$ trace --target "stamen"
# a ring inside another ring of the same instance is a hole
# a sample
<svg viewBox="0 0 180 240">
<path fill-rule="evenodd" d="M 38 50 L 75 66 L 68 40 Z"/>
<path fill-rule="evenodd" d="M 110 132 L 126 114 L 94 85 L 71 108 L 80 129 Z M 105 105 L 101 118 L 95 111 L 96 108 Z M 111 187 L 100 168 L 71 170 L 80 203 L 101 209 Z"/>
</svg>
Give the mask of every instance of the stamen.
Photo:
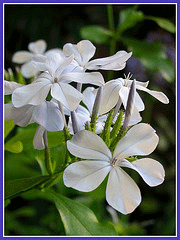
<svg viewBox="0 0 180 240">
<path fill-rule="evenodd" d="M 125 82 L 124 86 L 128 86 L 128 79 L 129 81 L 132 77 L 134 75 L 129 72 L 127 76 L 124 74 L 125 78 Z"/>
</svg>

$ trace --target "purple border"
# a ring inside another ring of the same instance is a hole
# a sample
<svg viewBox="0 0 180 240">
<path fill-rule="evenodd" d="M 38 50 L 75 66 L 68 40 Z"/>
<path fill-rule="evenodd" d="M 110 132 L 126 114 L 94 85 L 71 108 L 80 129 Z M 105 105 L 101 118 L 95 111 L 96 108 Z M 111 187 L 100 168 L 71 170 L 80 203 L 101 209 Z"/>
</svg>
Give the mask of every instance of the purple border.
<svg viewBox="0 0 180 240">
<path fill-rule="evenodd" d="M 162 3 L 166 4 L 171 3 L 169 4 L 177 3 L 177 69 L 180 69 L 179 56 L 180 48 L 178 44 L 179 28 L 179 19 L 178 14 L 180 14 L 180 1 L 170 0 L 169 1 L 165 0 L 164 1 L 160 0 L 153 1 L 149 0 L 137 0 L 139 1 L 131 0 L 126 1 L 118 0 L 109 1 L 105 0 L 104 1 L 98 0 L 85 0 L 87 1 L 79 0 L 80 1 L 72 0 L 67 1 L 63 0 L 52 0 L 54 1 L 46 0 L 15 0 L 17 1 L 9 0 L 1 0 L 0 13 L 1 17 L 0 26 L 0 32 L 1 36 L 0 47 L 1 60 L 0 65 L 1 80 L 0 83 L 0 100 L 1 112 L 0 110 L 1 118 L 0 125 L 1 133 L 0 135 L 2 140 L 0 146 L 1 162 L 0 173 L 1 179 L 1 183 L 3 183 L 3 164 L 2 165 L 3 159 L 3 80 L 3 42 L 3 3 L 31 3 L 60 3 L 69 4 L 78 3 L 82 4 L 87 3 L 93 3 L 97 4 L 106 3 L 104 4 L 111 3 L 109 4 L 118 3 L 126 4 L 131 3 L 140 3 L 147 4 L 145 3 L 154 4 Z M 177 159 L 178 161 L 179 151 L 178 145 L 179 141 L 178 121 L 180 113 L 178 112 L 179 107 L 179 99 L 178 94 L 180 91 L 180 86 L 177 80 L 177 103 L 176 107 L 177 111 Z M 3 238 L 3 184 L 1 186 L 1 196 L 0 200 L 1 212 L 0 223 L 1 221 L 0 234 L 0 239 Z M 171 236 L 173 237 L 139 237 L 142 239 L 152 239 L 157 238 L 161 240 L 168 239 L 180 239 L 179 230 L 180 226 L 178 216 L 177 218 L 177 237 Z M 104 239 L 108 239 L 119 240 L 120 238 L 124 238 L 128 239 L 137 238 L 136 236 L 132 237 L 124 237 L 118 236 L 120 237 L 97 237 L 100 240 Z M 88 240 L 96 237 L 59 237 L 62 239 L 70 240 L 79 238 Z M 35 239 L 52 239 L 57 237 L 32 237 Z M 180 208 L 178 198 L 177 201 L 177 217 L 180 212 Z M 177 177 L 179 174 L 179 170 L 180 164 L 177 160 Z M 12 239 L 22 239 L 22 237 L 10 237 L 5 238 Z M 179 78 L 179 72 L 177 72 L 177 79 Z M 23 238 L 28 239 L 31 237 L 24 237 Z M 177 178 L 177 185 L 179 181 Z M 178 190 L 177 192 L 177 199 L 178 197 Z"/>
</svg>

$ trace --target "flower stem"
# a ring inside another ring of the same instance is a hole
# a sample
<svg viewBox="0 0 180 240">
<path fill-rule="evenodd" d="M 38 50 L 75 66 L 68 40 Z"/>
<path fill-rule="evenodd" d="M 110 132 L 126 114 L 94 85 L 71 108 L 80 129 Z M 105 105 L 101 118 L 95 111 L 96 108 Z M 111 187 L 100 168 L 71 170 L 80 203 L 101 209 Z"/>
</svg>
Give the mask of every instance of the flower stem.
<svg viewBox="0 0 180 240">
<path fill-rule="evenodd" d="M 51 157 L 50 150 L 48 146 L 47 131 L 45 130 L 43 137 L 44 137 L 45 149 L 45 163 L 47 171 L 49 174 L 50 175 L 54 174 L 53 173 L 53 166 Z"/>
</svg>

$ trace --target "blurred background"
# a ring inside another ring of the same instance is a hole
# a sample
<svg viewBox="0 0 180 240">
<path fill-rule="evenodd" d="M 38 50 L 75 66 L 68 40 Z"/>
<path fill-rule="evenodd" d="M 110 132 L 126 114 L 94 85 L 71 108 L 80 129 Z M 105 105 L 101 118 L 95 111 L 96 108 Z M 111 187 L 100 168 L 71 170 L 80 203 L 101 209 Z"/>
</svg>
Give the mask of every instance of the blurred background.
<svg viewBox="0 0 180 240">
<path fill-rule="evenodd" d="M 163 104 L 146 93 L 139 92 L 147 108 L 141 113 L 143 121 L 149 123 L 156 131 L 160 139 L 159 144 L 151 157 L 163 164 L 166 172 L 165 182 L 160 186 L 152 188 L 145 184 L 141 178 L 133 171 L 128 172 L 140 187 L 142 195 L 142 203 L 132 214 L 125 216 L 108 207 L 105 198 L 105 181 L 97 190 L 86 194 L 65 188 L 61 180 L 56 187 L 64 195 L 83 203 L 93 210 L 99 221 L 104 222 L 113 222 L 119 235 L 161 235 L 174 236 L 176 232 L 176 152 L 175 148 L 176 132 L 176 85 L 175 81 L 176 53 L 176 38 L 174 26 L 176 22 L 176 4 L 146 4 L 134 5 L 116 4 L 111 6 L 103 4 L 44 4 L 18 5 L 4 4 L 4 34 L 5 38 L 4 45 L 4 66 L 7 71 L 10 67 L 15 72 L 15 65 L 11 60 L 14 53 L 21 50 L 26 50 L 29 43 L 43 38 L 47 43 L 47 50 L 53 48 L 62 48 L 65 43 L 76 43 L 83 39 L 89 39 L 97 48 L 94 58 L 106 57 L 120 50 L 132 51 L 133 55 L 127 62 L 125 70 L 115 72 L 102 71 L 105 81 L 126 75 L 130 72 L 137 81 L 149 81 L 149 89 L 162 91 L 167 95 L 170 101 L 168 105 Z M 5 235 L 64 235 L 64 228 L 55 206 L 35 193 L 26 193 L 11 200 L 5 210 Z M 40 174 L 40 169 L 34 158 L 36 154 L 32 146 L 33 134 L 22 138 L 24 149 L 21 153 L 14 154 L 7 151 L 5 154 L 6 158 L 5 168 L 6 178 L 11 179 L 32 176 Z M 27 153 L 30 149 L 32 156 L 28 158 Z M 61 154 L 59 148 L 55 155 Z"/>
</svg>

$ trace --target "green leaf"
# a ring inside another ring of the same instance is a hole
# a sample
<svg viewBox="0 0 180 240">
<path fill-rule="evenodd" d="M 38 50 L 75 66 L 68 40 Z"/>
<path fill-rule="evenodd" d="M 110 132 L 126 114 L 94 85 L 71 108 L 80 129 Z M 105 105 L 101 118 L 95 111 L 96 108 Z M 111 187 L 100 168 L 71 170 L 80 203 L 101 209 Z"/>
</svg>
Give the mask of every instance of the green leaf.
<svg viewBox="0 0 180 240">
<path fill-rule="evenodd" d="M 83 39 L 87 39 L 95 43 L 99 44 L 103 44 L 108 43 L 109 38 L 114 34 L 110 31 L 100 26 L 93 25 L 89 25 L 91 26 L 88 26 L 81 28 L 80 32 L 81 36 Z"/>
<path fill-rule="evenodd" d="M 117 235 L 114 229 L 111 225 L 107 227 L 99 223 L 96 217 L 92 211 L 87 207 L 77 202 L 67 198 L 51 190 L 45 192 L 50 196 L 54 199 L 55 203 L 61 217 L 62 221 L 63 222 L 66 234 L 70 236 L 100 236 L 104 235 L 108 236 L 109 235 L 114 236 L 112 235 Z"/>
<path fill-rule="evenodd" d="M 138 58 L 144 66 L 146 68 L 152 71 L 156 72 L 160 72 L 164 78 L 168 81 L 174 81 L 174 68 L 173 64 L 171 60 L 167 58 L 166 54 L 163 48 L 160 44 L 151 43 L 132 38 L 121 38 L 123 44 L 127 46 L 129 50 L 133 52 L 133 57 Z"/>
<path fill-rule="evenodd" d="M 39 176 L 41 177 L 28 178 L 18 179 L 12 180 L 5 182 L 5 199 L 7 199 L 12 198 L 21 193 L 32 189 L 36 187 L 40 184 L 41 184 L 50 178 L 49 176 Z"/>
<path fill-rule="evenodd" d="M 176 32 L 176 28 L 174 24 L 170 21 L 166 19 L 152 16 L 147 16 L 146 19 L 155 21 L 161 28 L 171 33 L 175 33 Z"/>
<path fill-rule="evenodd" d="M 9 121 L 5 121 L 4 124 L 4 138 L 6 138 L 10 132 L 11 132 L 15 125 L 13 120 Z"/>
<path fill-rule="evenodd" d="M 126 30 L 133 27 L 134 26 L 139 22 L 144 20 L 144 14 L 140 11 L 136 11 L 136 9 L 132 8 L 127 8 L 129 9 L 125 9 L 120 12 L 119 20 L 118 33 L 118 34 L 121 33 Z"/>
<path fill-rule="evenodd" d="M 5 143 L 4 149 L 7 151 L 14 153 L 19 153 L 23 151 L 23 145 L 21 141 L 15 141 L 12 139 L 10 140 L 9 141 Z"/>
</svg>

